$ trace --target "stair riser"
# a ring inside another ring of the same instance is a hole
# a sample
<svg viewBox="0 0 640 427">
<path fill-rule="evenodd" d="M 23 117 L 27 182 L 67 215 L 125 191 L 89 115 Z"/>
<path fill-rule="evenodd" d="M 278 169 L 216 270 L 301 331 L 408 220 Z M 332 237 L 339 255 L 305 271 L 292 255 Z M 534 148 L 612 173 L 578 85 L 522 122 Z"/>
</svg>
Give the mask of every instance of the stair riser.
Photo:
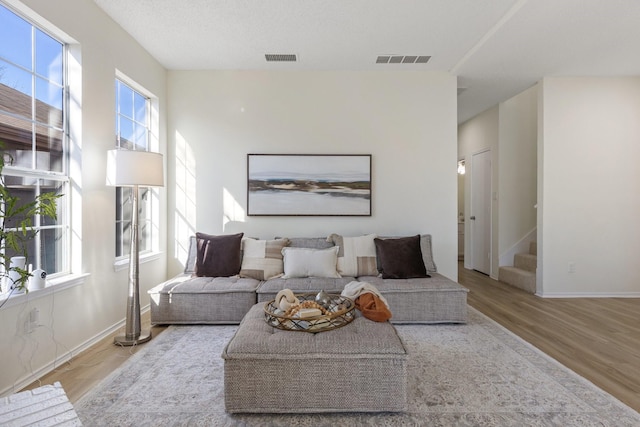
<svg viewBox="0 0 640 427">
<path fill-rule="evenodd" d="M 529 254 L 516 254 L 514 257 L 514 267 L 535 273 L 537 268 L 537 256 Z"/>
<path fill-rule="evenodd" d="M 518 288 L 530 293 L 536 293 L 536 276 L 530 272 L 525 271 L 512 268 L 501 267 L 499 270 L 499 280 L 510 285 Z"/>
</svg>

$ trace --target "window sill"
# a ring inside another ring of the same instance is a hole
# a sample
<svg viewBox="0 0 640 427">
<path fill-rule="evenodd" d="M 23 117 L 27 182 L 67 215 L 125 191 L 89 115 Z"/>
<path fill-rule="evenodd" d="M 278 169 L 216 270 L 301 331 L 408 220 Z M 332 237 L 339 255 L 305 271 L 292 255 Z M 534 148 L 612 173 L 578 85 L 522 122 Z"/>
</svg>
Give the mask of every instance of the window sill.
<svg viewBox="0 0 640 427">
<path fill-rule="evenodd" d="M 5 294 L 0 295 L 0 306 L 3 308 L 7 308 L 18 305 L 29 300 L 38 299 L 55 293 L 62 290 L 81 285 L 85 282 L 85 278 L 89 276 L 88 272 L 83 274 L 70 274 L 50 279 L 47 279 L 47 283 L 46 287 L 42 289 L 32 290 L 28 292 L 14 293 L 9 295 Z"/>
<path fill-rule="evenodd" d="M 140 254 L 139 259 L 139 263 L 141 264 L 159 259 L 161 258 L 162 252 L 149 252 L 142 254 Z M 129 257 L 121 258 L 116 260 L 113 265 L 115 272 L 120 271 L 128 269 L 129 265 Z"/>
</svg>

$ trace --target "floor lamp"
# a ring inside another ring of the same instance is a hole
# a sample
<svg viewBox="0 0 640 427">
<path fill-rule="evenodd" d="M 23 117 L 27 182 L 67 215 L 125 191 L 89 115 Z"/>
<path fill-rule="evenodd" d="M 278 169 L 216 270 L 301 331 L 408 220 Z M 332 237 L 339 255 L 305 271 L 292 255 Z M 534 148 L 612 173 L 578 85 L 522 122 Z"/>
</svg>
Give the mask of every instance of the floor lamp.
<svg viewBox="0 0 640 427">
<path fill-rule="evenodd" d="M 152 152 L 117 149 L 108 151 L 107 164 L 107 185 L 114 186 L 126 186 L 132 188 L 132 211 L 128 288 L 125 334 L 114 337 L 114 345 L 130 346 L 146 342 L 151 339 L 151 331 L 141 331 L 139 291 L 138 208 L 138 187 L 164 186 L 163 169 L 163 159 L 161 154 Z"/>
</svg>

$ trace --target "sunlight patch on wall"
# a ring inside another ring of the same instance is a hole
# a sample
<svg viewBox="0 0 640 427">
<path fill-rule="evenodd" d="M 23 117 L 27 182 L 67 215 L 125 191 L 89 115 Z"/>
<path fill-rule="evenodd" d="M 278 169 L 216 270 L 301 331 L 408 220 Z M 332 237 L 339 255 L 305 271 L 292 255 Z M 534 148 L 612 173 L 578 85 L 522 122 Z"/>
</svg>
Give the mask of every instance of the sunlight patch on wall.
<svg viewBox="0 0 640 427">
<path fill-rule="evenodd" d="M 67 57 L 69 93 L 69 115 L 75 119 L 69 121 L 69 163 L 68 168 L 69 172 L 71 197 L 70 202 L 70 213 L 72 220 L 70 221 L 71 231 L 70 243 L 71 249 L 70 265 L 71 272 L 82 272 L 83 214 L 83 207 L 82 152 L 82 101 L 83 97 L 82 88 L 82 62 L 80 44 L 69 44 Z"/>
<path fill-rule="evenodd" d="M 191 147 L 180 133 L 176 132 L 175 136 L 176 144 L 175 149 L 176 153 L 175 160 L 175 240 L 175 250 L 174 257 L 185 265 L 188 257 L 189 245 L 189 237 L 195 234 L 196 216 L 196 162 L 194 153 Z"/>
<path fill-rule="evenodd" d="M 225 188 L 223 190 L 223 206 L 224 212 L 222 225 L 224 230 L 226 226 L 229 222 L 245 222 L 246 218 L 246 213 L 242 206 L 241 206 L 230 192 Z"/>
</svg>

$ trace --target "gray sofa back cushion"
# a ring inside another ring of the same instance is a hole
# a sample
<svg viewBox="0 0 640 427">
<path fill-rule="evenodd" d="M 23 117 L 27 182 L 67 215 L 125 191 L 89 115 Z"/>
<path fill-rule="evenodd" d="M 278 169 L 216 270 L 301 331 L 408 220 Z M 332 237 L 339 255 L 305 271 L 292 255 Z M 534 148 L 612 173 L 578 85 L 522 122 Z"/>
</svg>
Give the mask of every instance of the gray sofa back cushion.
<svg viewBox="0 0 640 427">
<path fill-rule="evenodd" d="M 191 274 L 195 273 L 195 268 L 197 257 L 197 243 L 196 236 L 194 235 L 190 237 L 189 246 L 188 257 L 185 266 L 184 273 Z"/>
<path fill-rule="evenodd" d="M 423 259 L 427 273 L 437 273 L 437 267 L 435 263 L 433 258 L 432 247 L 432 238 L 430 234 L 422 234 L 421 237 L 420 242 Z"/>
<path fill-rule="evenodd" d="M 334 246 L 332 242 L 327 242 L 325 238 L 319 237 L 315 238 L 305 237 L 300 237 L 296 238 L 289 238 L 290 242 L 289 247 L 298 247 L 320 249 L 325 249 Z M 433 273 L 437 272 L 437 267 L 434 261 L 432 251 L 432 238 L 430 234 L 422 234 L 420 239 L 421 249 L 427 273 Z M 194 273 L 197 254 L 197 250 L 196 237 L 191 235 L 189 249 L 189 253 L 184 272 L 190 274 Z M 276 237 L 277 239 L 282 237 Z"/>
<path fill-rule="evenodd" d="M 327 242 L 326 237 L 298 237 L 294 238 L 289 238 L 290 242 L 288 246 L 290 247 L 299 248 L 324 249 L 330 248 L 334 246 L 333 242 Z"/>
<path fill-rule="evenodd" d="M 326 249 L 334 246 L 333 242 L 327 242 L 325 237 L 298 237 L 296 238 L 289 238 L 290 242 L 288 246 L 289 247 L 321 249 Z M 188 258 L 185 264 L 184 273 L 191 274 L 195 273 L 195 268 L 197 256 L 197 243 L 196 236 L 191 236 L 189 246 Z M 275 237 L 275 239 L 280 239 L 283 237 Z"/>
</svg>

